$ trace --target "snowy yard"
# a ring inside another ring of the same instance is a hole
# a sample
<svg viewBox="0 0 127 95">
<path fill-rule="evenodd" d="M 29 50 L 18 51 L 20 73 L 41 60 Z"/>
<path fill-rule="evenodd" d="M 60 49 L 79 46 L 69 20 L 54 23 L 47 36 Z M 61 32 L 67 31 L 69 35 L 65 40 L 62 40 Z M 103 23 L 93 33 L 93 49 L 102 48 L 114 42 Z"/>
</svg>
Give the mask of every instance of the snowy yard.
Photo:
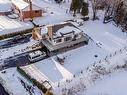
<svg viewBox="0 0 127 95">
<path fill-rule="evenodd" d="M 126 89 L 127 87 L 127 71 L 120 71 L 122 72 L 118 72 L 106 77 L 105 78 L 104 80 L 96 82 L 95 84 L 96 85 L 91 87 L 83 94 L 90 95 L 126 95 L 127 91 Z"/>
<path fill-rule="evenodd" d="M 99 44 L 100 42 L 100 46 L 106 50 L 106 51 L 113 52 L 121 48 L 127 44 L 127 36 L 126 34 L 122 32 L 120 28 L 118 28 L 111 23 L 105 24 L 102 23 L 102 21 L 93 21 L 95 22 L 89 21 L 90 22 L 86 22 L 84 25 L 84 26 L 79 27 L 87 34 L 97 43 Z"/>
<path fill-rule="evenodd" d="M 24 79 L 26 78 L 24 78 L 17 72 L 16 68 L 13 68 L 6 70 L 6 73 L 1 73 L 5 71 L 0 72 L 0 81 L 6 89 L 11 95 L 23 95 L 21 94 L 26 95 L 30 95 L 28 91 L 24 88 L 22 83 L 19 81 L 21 80 L 25 81 L 24 82 L 25 83 L 30 86 L 32 86 L 32 84 L 26 80 Z M 41 90 L 39 90 L 35 87 L 33 87 L 33 91 L 32 95 L 42 95 L 40 91 Z"/>
<path fill-rule="evenodd" d="M 0 78 L 1 76 L 3 80 L 0 81 L 2 81 L 4 85 L 10 93 L 15 93 L 14 95 L 21 95 L 21 93 L 25 93 L 23 94 L 29 95 L 21 85 L 21 84 L 18 79 L 19 74 L 18 73 L 15 68 L 11 69 L 10 69 L 6 71 L 6 74 L 1 73 L 3 72 L 0 73 Z M 15 81 L 15 82 L 12 81 L 16 80 Z M 9 79 L 9 80 L 8 81 L 8 79 Z M 16 91 L 17 92 L 15 92 L 15 91 Z M 23 92 L 21 92 L 21 91 L 22 91 Z"/>
<path fill-rule="evenodd" d="M 66 52 L 62 53 L 61 55 L 65 57 L 64 63 L 63 65 L 59 64 L 56 60 L 56 56 L 51 57 L 47 59 L 42 60 L 31 65 L 32 66 L 28 65 L 28 68 L 34 67 L 33 68 L 37 70 L 33 73 L 30 71 L 32 77 L 40 78 L 44 76 L 51 83 L 53 87 L 53 92 L 57 95 L 63 95 L 63 93 L 67 93 L 64 95 L 72 95 L 70 94 L 66 94 L 70 91 L 68 90 L 72 90 L 73 95 L 126 95 L 127 91 L 126 92 L 127 79 L 126 74 L 127 72 L 125 68 L 119 71 L 115 70 L 117 66 L 122 66 L 127 63 L 127 34 L 122 32 L 120 28 L 115 26 L 112 22 L 111 22 L 107 24 L 103 24 L 102 17 L 103 19 L 103 14 L 101 10 L 99 13 L 100 20 L 91 21 L 91 15 L 92 11 L 90 8 L 90 20 L 88 21 L 83 22 L 83 26 L 77 27 L 91 38 L 88 44 L 79 48 Z M 67 3 L 60 5 L 53 3 L 52 4 L 52 0 L 33 0 L 34 3 L 46 11 L 47 12 L 43 14 L 43 17 L 37 18 L 33 21 L 37 24 L 42 25 L 49 25 L 55 23 L 60 23 L 67 20 L 73 19 L 77 19 L 79 15 L 77 17 L 73 17 L 72 14 L 68 13 L 67 10 L 69 7 L 70 3 L 67 2 Z M 9 68 L 11 69 L 7 69 L 5 74 L 3 74 L 1 70 L 0 73 L 0 82 L 1 80 L 5 83 L 4 84 L 9 91 L 15 95 L 29 95 L 29 93 L 24 89 L 19 80 L 19 78 L 25 79 L 21 76 L 19 74 L 16 70 L 16 68 Z M 4 16 L 0 16 L 0 35 L 6 34 L 12 32 L 18 31 L 26 29 L 33 27 L 32 23 L 26 22 L 21 22 L 17 20 L 11 19 L 8 18 Z M 9 57 L 23 53 L 32 50 L 31 46 L 36 45 L 34 44 L 39 42 L 31 40 L 30 42 L 20 45 L 15 46 L 10 48 L 2 49 L 0 49 L 0 59 L 5 59 Z M 40 95 L 40 91 L 37 90 L 39 89 L 35 89 L 35 93 L 31 95 Z M 97 67 L 101 68 L 102 72 L 99 74 L 96 70 Z M 27 81 L 25 81 L 26 83 L 31 85 L 32 84 Z M 107 74 L 106 76 L 102 74 L 102 73 Z M 104 71 L 102 69 L 103 67 Z"/>
<path fill-rule="evenodd" d="M 61 22 L 75 18 L 71 15 L 72 14 L 66 13 L 66 12 L 69 6 L 69 5 L 67 2 L 66 5 L 68 5 L 68 6 L 60 5 L 60 6 L 57 4 L 52 3 L 52 7 L 48 1 L 41 0 L 43 1 L 39 0 L 34 0 L 33 3 L 34 1 L 35 5 L 37 5 L 41 7 L 44 11 L 45 11 L 47 12 L 43 14 L 43 17 L 37 18 L 34 20 L 35 23 L 41 25 L 52 24 Z"/>
</svg>

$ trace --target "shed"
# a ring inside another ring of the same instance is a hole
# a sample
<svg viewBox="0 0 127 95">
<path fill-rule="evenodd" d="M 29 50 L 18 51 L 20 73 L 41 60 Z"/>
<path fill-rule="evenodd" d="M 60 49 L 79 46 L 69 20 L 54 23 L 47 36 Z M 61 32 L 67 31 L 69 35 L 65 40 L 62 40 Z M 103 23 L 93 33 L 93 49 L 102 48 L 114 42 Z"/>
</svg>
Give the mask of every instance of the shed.
<svg viewBox="0 0 127 95">
<path fill-rule="evenodd" d="M 21 0 L 12 0 L 12 2 L 15 8 L 15 14 L 16 12 L 19 16 L 21 20 L 30 19 L 32 19 L 36 17 L 41 17 L 42 15 L 42 9 L 36 5 L 31 2 L 31 0 L 28 1 L 28 2 Z"/>
</svg>

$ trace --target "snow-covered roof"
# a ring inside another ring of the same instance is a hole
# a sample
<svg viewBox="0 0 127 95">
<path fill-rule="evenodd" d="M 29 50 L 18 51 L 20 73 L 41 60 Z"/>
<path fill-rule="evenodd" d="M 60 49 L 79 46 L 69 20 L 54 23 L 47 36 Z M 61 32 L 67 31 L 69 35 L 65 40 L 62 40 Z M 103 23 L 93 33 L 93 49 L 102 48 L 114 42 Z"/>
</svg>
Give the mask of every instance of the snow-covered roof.
<svg viewBox="0 0 127 95">
<path fill-rule="evenodd" d="M 57 37 L 71 33 L 76 33 L 74 34 L 81 33 L 81 30 L 76 27 L 75 25 L 70 22 L 61 22 L 63 23 L 52 24 L 54 25 L 49 25 L 45 26 L 46 28 L 51 27 L 52 27 L 52 31 L 55 37 Z M 43 28 L 42 30 L 42 34 L 49 32 L 48 31 L 48 30 Z"/>
<path fill-rule="evenodd" d="M 81 19 L 77 19 L 74 21 L 79 22 L 83 22 L 83 20 Z"/>
<path fill-rule="evenodd" d="M 13 19 L 11 19 L 5 16 L 0 16 L 0 36 L 3 35 L 13 33 L 18 31 L 27 30 L 25 29 L 30 29 L 34 26 L 30 23 L 32 22 L 23 22 Z"/>
<path fill-rule="evenodd" d="M 6 0 L 0 0 L 0 12 L 6 12 L 11 11 L 12 5 L 10 1 Z"/>
<path fill-rule="evenodd" d="M 22 0 L 12 0 L 12 3 L 21 10 L 25 10 L 25 9 L 28 10 L 29 8 L 27 7 L 29 7 L 29 3 Z M 38 10 L 43 9 L 38 6 L 32 3 L 32 9 L 34 10 Z M 28 8 L 28 9 L 27 9 L 27 8 Z"/>
<path fill-rule="evenodd" d="M 56 34 L 59 35 L 68 33 L 72 32 L 76 33 L 80 33 L 81 32 L 78 28 L 71 26 L 66 26 L 62 28 L 57 31 Z"/>
<path fill-rule="evenodd" d="M 26 2 L 22 0 L 12 0 L 12 3 L 17 7 L 22 10 L 23 9 L 29 6 L 30 5 Z"/>
</svg>

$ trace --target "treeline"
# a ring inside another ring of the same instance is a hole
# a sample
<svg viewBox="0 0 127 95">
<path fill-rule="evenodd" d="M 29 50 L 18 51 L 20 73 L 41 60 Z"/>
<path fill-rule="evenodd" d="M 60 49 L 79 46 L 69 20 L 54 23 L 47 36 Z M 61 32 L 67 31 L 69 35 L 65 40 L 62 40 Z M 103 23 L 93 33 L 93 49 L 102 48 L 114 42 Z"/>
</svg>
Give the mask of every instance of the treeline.
<svg viewBox="0 0 127 95">
<path fill-rule="evenodd" d="M 88 3 L 87 3 L 83 0 L 72 0 L 70 7 L 70 11 L 74 12 L 73 13 L 73 16 L 76 16 L 76 13 L 82 13 L 80 14 L 84 16 L 88 15 L 89 12 L 88 5 L 89 7 Z"/>
<path fill-rule="evenodd" d="M 64 0 L 54 0 L 56 3 L 61 4 L 63 2 L 71 2 L 70 9 L 67 9 L 71 11 L 69 12 L 73 12 L 73 16 L 76 16 L 76 13 L 80 13 L 83 17 L 84 16 L 88 15 L 89 12 L 88 5 L 89 7 L 88 3 L 83 0 L 66 0 L 68 1 Z"/>
<path fill-rule="evenodd" d="M 94 2 L 93 5 L 93 10 L 96 10 L 94 12 L 95 16 L 92 17 L 95 18 L 97 13 L 96 11 L 98 6 L 101 7 L 103 7 L 105 10 L 104 21 L 102 22 L 106 23 L 110 21 L 114 21 L 115 22 L 117 26 L 121 27 L 123 31 L 126 31 L 127 29 L 127 1 L 125 0 L 91 0 Z"/>
</svg>

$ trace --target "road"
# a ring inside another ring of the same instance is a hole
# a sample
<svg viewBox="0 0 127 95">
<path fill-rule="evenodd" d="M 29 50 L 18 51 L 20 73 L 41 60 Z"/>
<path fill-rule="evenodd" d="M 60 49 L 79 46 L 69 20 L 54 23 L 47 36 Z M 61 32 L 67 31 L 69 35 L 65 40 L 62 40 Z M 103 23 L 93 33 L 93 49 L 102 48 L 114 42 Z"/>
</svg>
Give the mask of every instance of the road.
<svg viewBox="0 0 127 95">
<path fill-rule="evenodd" d="M 29 42 L 30 40 L 31 34 L 24 34 L 26 35 L 22 35 L 14 37 L 10 39 L 6 40 L 0 42 L 0 49 L 8 48 L 13 47 L 17 45 L 18 45 Z M 21 65 L 19 66 L 25 65 L 29 62 L 27 54 L 28 53 L 24 54 L 23 54 L 17 57 L 17 56 L 12 57 L 14 58 L 8 58 L 4 60 L 4 66 L 0 66 L 0 70 L 6 69 L 11 67 L 15 67 L 18 65 L 16 64 Z"/>
<path fill-rule="evenodd" d="M 28 35 L 21 35 L 23 36 L 20 35 L 7 40 L 1 41 L 0 44 L 0 49 L 13 47 L 17 45 L 18 45 L 29 42 L 30 40 L 31 34 L 26 34 Z"/>
<path fill-rule="evenodd" d="M 15 57 L 15 56 L 11 58 L 9 58 L 5 60 L 4 59 L 4 64 L 5 65 L 1 66 L 0 70 L 2 70 L 13 67 L 20 66 L 24 66 L 28 64 L 29 62 L 30 64 L 28 57 L 28 55 L 21 55 L 23 56 Z"/>
<path fill-rule="evenodd" d="M 25 66 L 29 64 L 34 64 L 30 62 L 28 58 L 28 53 L 24 53 L 26 54 L 22 54 L 19 56 L 14 56 L 10 58 L 5 59 L 4 61 L 4 65 L 0 65 L 0 71 L 3 70 L 14 67 L 19 66 Z M 42 60 L 48 58 L 49 56 L 44 57 L 46 58 L 40 59 Z"/>
<path fill-rule="evenodd" d="M 0 95 L 9 95 L 5 90 L 3 86 L 0 84 Z"/>
</svg>

